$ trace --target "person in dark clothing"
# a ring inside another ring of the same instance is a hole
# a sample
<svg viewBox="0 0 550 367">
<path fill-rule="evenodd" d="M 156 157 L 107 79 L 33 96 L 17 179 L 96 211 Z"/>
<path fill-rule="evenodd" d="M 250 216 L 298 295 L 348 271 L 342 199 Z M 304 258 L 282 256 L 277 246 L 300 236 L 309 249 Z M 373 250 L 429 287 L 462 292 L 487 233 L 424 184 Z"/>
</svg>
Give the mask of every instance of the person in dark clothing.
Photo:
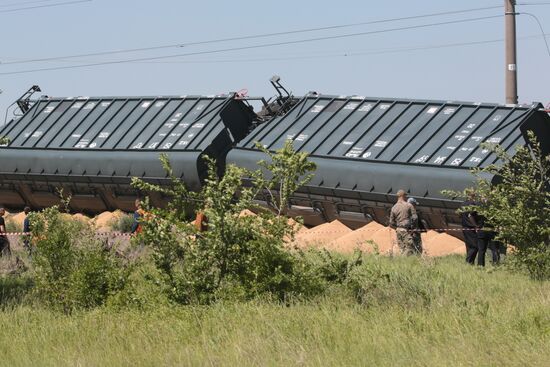
<svg viewBox="0 0 550 367">
<path fill-rule="evenodd" d="M 497 233 L 490 229 L 490 225 L 487 223 L 486 218 L 480 215 L 477 215 L 477 222 L 479 226 L 479 230 L 477 232 L 478 256 L 478 266 L 485 266 L 485 256 L 488 247 L 491 251 L 492 255 L 492 261 L 493 265 L 497 265 L 500 260 L 500 255 L 499 251 L 498 244 L 494 239 Z"/>
<path fill-rule="evenodd" d="M 4 218 L 3 218 L 5 214 L 5 210 L 4 208 L 0 208 L 0 256 L 7 255 L 11 255 L 10 243 L 6 235 L 7 232 Z"/>
<path fill-rule="evenodd" d="M 421 234 L 427 232 L 427 223 L 422 217 L 421 213 L 417 209 L 417 216 L 416 220 L 412 224 L 413 228 L 412 229 L 411 234 L 413 241 L 414 248 L 417 254 L 422 254 L 423 252 L 422 239 Z M 419 204 L 415 198 L 411 197 L 406 201 L 411 204 L 416 210 Z"/>
<path fill-rule="evenodd" d="M 142 206 L 141 202 L 138 198 L 135 202 L 136 211 L 135 209 L 133 216 L 134 221 L 133 221 L 131 229 L 131 233 L 135 234 L 140 233 L 142 229 L 141 228 L 140 220 L 143 214 Z"/>
<path fill-rule="evenodd" d="M 474 211 L 463 211 L 461 214 L 461 219 L 463 230 L 463 234 L 465 242 L 466 248 L 466 262 L 473 265 L 478 254 L 478 240 L 477 231 L 479 227 L 476 219 L 478 214 Z M 470 192 L 467 199 L 462 205 L 462 207 L 468 207 L 476 205 L 474 192 Z"/>
<path fill-rule="evenodd" d="M 29 218 L 28 216 L 31 210 L 28 206 L 24 208 L 25 218 L 23 222 L 23 233 L 25 233 L 24 242 L 23 240 L 24 247 L 29 253 L 30 256 L 32 251 L 28 234 L 30 234 L 31 230 Z"/>
</svg>

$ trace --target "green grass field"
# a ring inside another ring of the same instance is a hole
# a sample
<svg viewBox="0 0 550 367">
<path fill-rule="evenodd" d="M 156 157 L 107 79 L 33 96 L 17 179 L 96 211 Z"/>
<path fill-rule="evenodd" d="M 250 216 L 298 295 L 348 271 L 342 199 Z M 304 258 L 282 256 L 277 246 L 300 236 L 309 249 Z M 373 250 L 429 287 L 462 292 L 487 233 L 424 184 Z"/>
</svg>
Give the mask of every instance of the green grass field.
<svg viewBox="0 0 550 367">
<path fill-rule="evenodd" d="M 197 307 L 161 306 L 143 310 L 117 310 L 106 308 L 67 316 L 17 301 L 18 287 L 28 286 L 21 281 L 2 280 L 2 302 L 7 305 L 0 313 L 0 366 L 183 366 L 189 365 L 268 366 L 550 366 L 550 282 L 538 283 L 500 269 L 478 269 L 464 265 L 462 258 L 425 259 L 368 257 L 365 266 L 378 267 L 385 276 L 369 288 L 362 303 L 358 302 L 342 286 L 337 286 L 327 295 L 318 299 L 283 306 L 266 300 L 240 304 L 221 304 Z"/>
</svg>

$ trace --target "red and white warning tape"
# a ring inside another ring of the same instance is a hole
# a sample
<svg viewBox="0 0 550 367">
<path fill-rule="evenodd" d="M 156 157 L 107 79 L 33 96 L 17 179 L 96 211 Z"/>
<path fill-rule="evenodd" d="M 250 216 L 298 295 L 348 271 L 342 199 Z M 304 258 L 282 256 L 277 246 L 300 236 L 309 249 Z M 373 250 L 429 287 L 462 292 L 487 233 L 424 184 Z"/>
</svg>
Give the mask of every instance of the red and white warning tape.
<svg viewBox="0 0 550 367">
<path fill-rule="evenodd" d="M 412 232 L 423 232 L 432 231 L 441 232 L 464 231 L 478 231 L 481 229 L 471 228 L 428 228 L 426 229 L 411 229 L 407 231 Z M 114 232 L 97 232 L 95 233 L 97 236 L 108 237 L 131 237 L 135 234 L 130 233 Z M 340 230 L 328 230 L 330 231 L 316 230 L 314 226 L 313 228 L 309 229 L 307 233 L 314 234 L 348 233 L 349 231 L 344 229 Z M 15 237 L 26 236 L 31 235 L 31 233 L 19 232 L 8 232 L 0 234 L 1 235 Z M 375 232 L 386 229 L 390 230 L 390 227 L 386 227 L 382 228 L 371 228 L 357 229 L 357 231 L 365 232 L 370 231 Z M 296 236 L 306 234 L 306 231 L 301 233 L 296 233 Z M 482 229 L 485 231 L 494 231 L 494 229 Z"/>
<path fill-rule="evenodd" d="M 134 234 L 130 233 L 114 232 L 96 232 L 94 233 L 98 236 L 115 237 L 130 237 Z M 29 236 L 33 233 L 27 232 L 7 232 L 5 233 L 0 233 L 1 236 L 16 237 Z"/>
</svg>

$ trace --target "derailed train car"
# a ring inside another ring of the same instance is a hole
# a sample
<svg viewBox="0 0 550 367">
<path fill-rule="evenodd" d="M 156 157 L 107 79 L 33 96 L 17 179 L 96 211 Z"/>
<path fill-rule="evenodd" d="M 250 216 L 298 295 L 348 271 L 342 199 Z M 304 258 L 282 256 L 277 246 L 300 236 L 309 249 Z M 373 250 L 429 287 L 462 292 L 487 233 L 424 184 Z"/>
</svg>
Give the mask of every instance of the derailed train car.
<svg viewBox="0 0 550 367">
<path fill-rule="evenodd" d="M 473 185 L 472 167 L 484 167 L 497 161 L 495 155 L 480 146 L 484 142 L 499 144 L 512 154 L 518 144 L 526 144 L 527 130 L 533 130 L 545 152 L 550 152 L 550 118 L 542 109 L 543 105 L 511 106 L 488 104 L 333 96 L 312 94 L 304 97 L 287 113 L 257 127 L 228 154 L 228 162 L 253 169 L 261 156 L 255 146 L 256 141 L 271 151 L 281 148 L 286 140 L 291 139 L 298 151 L 308 152 L 317 166 L 315 178 L 291 199 L 296 212 L 303 215 L 307 223 L 314 224 L 338 219 L 352 227 L 358 227 L 372 219 L 382 223 L 387 223 L 389 210 L 396 200 L 395 193 L 400 189 L 406 190 L 420 202 L 421 211 L 431 228 L 444 228 L 461 227 L 456 212 L 460 203 L 444 195 L 442 190 L 462 190 Z"/>
<path fill-rule="evenodd" d="M 0 168 L 0 204 L 12 208 L 21 208 L 24 204 L 36 209 L 52 205 L 59 202 L 57 191 L 61 187 L 65 194 L 72 195 L 71 206 L 73 210 L 91 214 L 114 209 L 132 210 L 136 194 L 130 183 L 132 177 L 140 177 L 150 182 L 162 184 L 166 181 L 166 175 L 159 163 L 159 153 L 167 153 L 173 165 L 174 173 L 188 184 L 191 189 L 198 189 L 205 169 L 202 157 L 207 155 L 217 160 L 219 173 L 223 173 L 225 156 L 233 145 L 247 134 L 255 116 L 249 107 L 232 95 L 205 97 L 193 96 L 171 97 L 158 97 L 44 98 L 39 100 L 20 118 L 9 123 L 0 131 L 0 136 L 8 137 L 9 143 L 0 149 L 2 164 Z M 164 202 L 164 198 L 152 195 L 153 203 L 160 205 Z"/>
<path fill-rule="evenodd" d="M 472 185 L 471 167 L 482 167 L 495 162 L 496 157 L 479 146 L 484 142 L 499 143 L 511 152 L 517 144 L 525 144 L 527 130 L 534 131 L 546 152 L 550 152 L 550 119 L 539 104 L 522 106 L 336 96 L 309 94 L 301 98 L 283 95 L 272 105 L 265 103 L 264 111 L 254 114 L 247 100 L 238 95 L 231 94 L 219 96 L 80 98 L 43 98 L 38 100 L 18 119 L 12 121 L 2 128 L 0 135 L 9 138 L 9 143 L 0 149 L 0 205 L 18 209 L 27 204 L 36 209 L 57 203 L 56 189 L 60 187 L 72 195 L 72 209 L 92 214 L 117 208 L 130 211 L 136 192 L 130 187 L 130 178 L 135 176 L 161 184 L 167 180 L 158 160 L 159 153 L 168 153 L 175 171 L 193 190 L 198 188 L 206 171 L 202 158 L 206 155 L 216 158 L 220 175 L 228 162 L 256 170 L 258 160 L 265 158 L 255 146 L 257 141 L 272 151 L 279 148 L 290 138 L 296 149 L 309 153 L 318 166 L 314 179 L 292 198 L 293 213 L 302 215 L 310 225 L 338 219 L 355 228 L 373 219 L 383 223 L 399 189 L 405 189 L 420 201 L 424 216 L 433 228 L 458 227 L 457 202 L 441 194 L 444 189 L 460 190 Z M 161 205 L 165 198 L 152 196 L 153 203 Z"/>
</svg>

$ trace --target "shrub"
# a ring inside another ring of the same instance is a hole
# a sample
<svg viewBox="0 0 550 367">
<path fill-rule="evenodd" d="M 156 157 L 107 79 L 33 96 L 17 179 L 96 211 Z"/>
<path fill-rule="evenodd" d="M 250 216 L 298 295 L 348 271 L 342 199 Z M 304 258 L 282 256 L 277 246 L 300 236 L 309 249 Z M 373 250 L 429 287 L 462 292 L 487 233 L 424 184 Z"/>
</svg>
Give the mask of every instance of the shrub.
<svg viewBox="0 0 550 367">
<path fill-rule="evenodd" d="M 252 172 L 232 165 L 228 166 L 222 178 L 217 176 L 215 163 L 208 159 L 208 176 L 200 193 L 188 192 L 184 183 L 174 176 L 167 157 L 161 155 L 161 161 L 172 183 L 171 187 L 159 187 L 134 178 L 133 185 L 142 190 L 161 192 L 172 199 L 166 209 L 150 208 L 146 199 L 144 204 L 147 212 L 142 220 L 143 232 L 133 240 L 153 248 L 153 258 L 170 298 L 179 303 L 211 303 L 220 299 L 247 299 L 268 294 L 282 301 L 291 296 L 310 295 L 321 291 L 326 280 L 324 276 L 332 272 L 337 273 L 342 265 L 332 262 L 324 268 L 318 266 L 300 251 L 286 248 L 289 239 L 293 238 L 295 229 L 283 215 L 288 205 L 288 198 L 297 187 L 296 182 L 303 184 L 312 177 L 308 174 L 315 166 L 307 160 L 307 155 L 295 153 L 291 144 L 287 143 L 279 152 L 270 155 L 270 163 L 262 163 L 267 172 L 256 171 Z M 187 220 L 194 207 L 208 218 L 208 229 L 202 232 Z M 254 205 L 254 198 L 267 191 L 273 199 L 271 203 L 274 210 L 269 210 Z M 242 210 L 254 208 L 259 213 L 255 216 L 241 215 Z M 242 177 L 247 177 L 251 184 L 243 188 Z M 317 258 L 322 262 L 328 258 L 321 256 Z"/>
<path fill-rule="evenodd" d="M 542 150 L 533 133 L 528 132 L 530 146 L 518 146 L 513 156 L 509 155 L 504 148 L 497 145 L 485 145 L 484 148 L 495 153 L 501 163 L 473 171 L 477 181 L 474 189 L 480 200 L 479 205 L 465 210 L 475 210 L 486 218 L 497 231 L 497 239 L 513 247 L 511 263 L 516 269 L 525 269 L 533 279 L 550 279 L 550 156 L 544 156 Z M 487 174 L 498 177 L 498 181 L 495 183 L 486 178 Z M 450 193 L 454 196 L 465 196 L 465 193 Z"/>
<path fill-rule="evenodd" d="M 17 223 L 10 218 L 9 217 L 5 220 L 5 224 L 6 230 L 8 232 L 14 233 L 15 232 L 20 232 L 22 231 L 22 227 L 18 226 Z"/>
<path fill-rule="evenodd" d="M 126 233 L 130 233 L 131 231 L 134 220 L 133 216 L 129 214 L 124 214 L 120 216 L 118 216 L 110 220 L 108 224 L 112 231 Z"/>
<path fill-rule="evenodd" d="M 89 224 L 74 220 L 68 216 L 61 213 L 58 206 L 54 206 L 43 211 L 29 214 L 32 225 L 32 243 L 37 248 L 33 256 L 33 263 L 35 267 L 35 290 L 39 298 L 48 305 L 66 312 L 81 308 L 92 308 L 104 304 L 109 296 L 124 288 L 129 270 L 122 263 L 95 235 Z"/>
</svg>

